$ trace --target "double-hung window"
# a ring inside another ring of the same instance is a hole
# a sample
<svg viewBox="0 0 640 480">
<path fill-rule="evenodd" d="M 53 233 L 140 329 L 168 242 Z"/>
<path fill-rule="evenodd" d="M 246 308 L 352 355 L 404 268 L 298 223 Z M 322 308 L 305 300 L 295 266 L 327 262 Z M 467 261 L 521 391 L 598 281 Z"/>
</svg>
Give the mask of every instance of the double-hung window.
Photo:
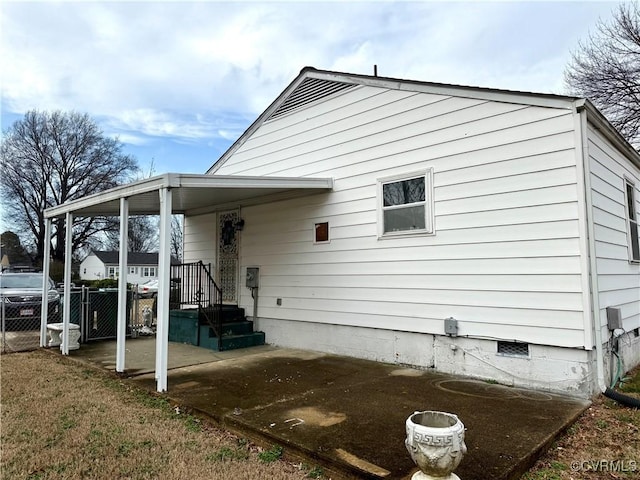
<svg viewBox="0 0 640 480">
<path fill-rule="evenodd" d="M 142 270 L 142 276 L 145 277 L 155 277 L 156 275 L 156 268 L 154 267 L 143 267 Z"/>
<path fill-rule="evenodd" d="M 632 262 L 640 262 L 640 251 L 639 228 L 638 216 L 636 208 L 636 196 L 635 185 L 629 180 L 625 178 L 625 189 L 626 209 L 626 213 L 628 229 L 629 255 L 629 260 Z"/>
<path fill-rule="evenodd" d="M 434 233 L 432 179 L 433 175 L 431 169 L 418 173 L 386 178 L 378 181 L 379 220 L 379 236 L 383 237 L 413 234 L 429 234 Z"/>
</svg>

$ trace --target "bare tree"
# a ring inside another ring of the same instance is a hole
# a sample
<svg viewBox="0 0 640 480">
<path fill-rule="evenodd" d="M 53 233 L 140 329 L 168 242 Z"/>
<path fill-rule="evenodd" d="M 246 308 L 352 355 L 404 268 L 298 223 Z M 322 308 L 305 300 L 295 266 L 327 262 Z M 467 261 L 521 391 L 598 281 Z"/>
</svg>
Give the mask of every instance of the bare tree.
<svg viewBox="0 0 640 480">
<path fill-rule="evenodd" d="M 150 252 L 157 251 L 159 244 L 159 218 L 156 216 L 133 216 L 129 218 L 128 239 L 128 252 Z M 182 221 L 182 215 L 173 215 L 171 222 L 170 249 L 172 257 L 182 261 L 183 234 Z M 103 243 L 103 248 L 109 250 L 118 250 L 120 246 L 119 231 L 115 231 L 105 232 L 106 239 Z"/>
<path fill-rule="evenodd" d="M 171 225 L 171 244 L 170 248 L 171 252 L 171 255 L 180 261 L 182 261 L 183 255 L 183 219 L 182 215 L 173 215 Z"/>
<path fill-rule="evenodd" d="M 157 251 L 159 241 L 158 220 L 157 216 L 130 216 L 128 226 L 128 251 L 141 253 Z M 120 250 L 120 244 L 119 231 L 115 230 L 105 232 L 106 239 L 103 243 L 103 248 L 107 250 Z M 119 223 L 119 218 L 115 216 L 112 220 Z"/>
<path fill-rule="evenodd" d="M 146 253 L 157 251 L 159 244 L 159 219 L 157 215 L 138 215 L 129 217 L 128 228 L 128 252 Z M 102 242 L 102 249 L 111 250 L 120 250 L 120 243 L 119 230 L 111 230 L 106 232 Z M 137 181 L 153 177 L 155 173 L 155 161 L 152 159 L 148 172 L 138 171 L 136 176 L 133 180 Z M 110 217 L 110 220 L 119 225 L 120 217 Z"/>
<path fill-rule="evenodd" d="M 116 139 L 106 137 L 89 115 L 72 112 L 42 112 L 33 110 L 26 113 L 23 119 L 15 122 L 4 134 L 0 150 L 2 178 L 1 191 L 5 212 L 11 215 L 14 224 L 33 239 L 37 259 L 42 260 L 45 242 L 52 239 L 45 239 L 44 209 L 111 188 L 128 180 L 137 169 L 137 163 L 133 158 L 122 153 L 122 144 Z M 74 224 L 73 239 L 73 248 L 78 249 L 87 245 L 95 233 L 114 226 L 110 220 L 102 218 L 84 218 Z M 53 241 L 52 256 L 57 260 L 64 259 L 64 246 L 65 228 L 64 221 L 56 221 L 53 225 Z"/>
<path fill-rule="evenodd" d="M 596 32 L 591 34 L 586 42 L 581 42 L 577 51 L 572 54 L 572 59 L 565 72 L 565 82 L 572 93 L 590 99 L 630 143 L 637 149 L 640 145 L 640 8 L 637 2 L 623 3 L 616 10 L 610 23 L 599 21 Z"/>
</svg>

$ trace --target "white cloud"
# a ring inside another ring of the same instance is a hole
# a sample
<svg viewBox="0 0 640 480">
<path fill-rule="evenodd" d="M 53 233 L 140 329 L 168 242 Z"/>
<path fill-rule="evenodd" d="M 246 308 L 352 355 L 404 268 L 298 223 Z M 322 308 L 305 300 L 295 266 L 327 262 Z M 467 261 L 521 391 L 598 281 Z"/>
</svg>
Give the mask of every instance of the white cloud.
<svg viewBox="0 0 640 480">
<path fill-rule="evenodd" d="M 2 109 L 17 114 L 30 109 L 75 109 L 103 119 L 104 129 L 133 144 L 142 145 L 150 138 L 166 137 L 175 141 L 188 142 L 219 138 L 232 142 L 305 66 L 371 74 L 376 63 L 382 76 L 523 90 L 562 93 L 562 73 L 570 52 L 600 14 L 606 17 L 615 4 L 572 2 L 560 3 L 484 2 L 337 2 L 325 3 L 283 2 L 244 3 L 236 2 L 60 2 L 4 2 L 2 9 Z"/>
<path fill-rule="evenodd" d="M 141 136 L 128 133 L 114 133 L 112 137 L 117 137 L 120 141 L 126 144 L 138 146 L 144 146 L 150 144 L 150 140 L 147 138 Z M 108 135 L 110 133 L 105 133 Z"/>
<path fill-rule="evenodd" d="M 137 145 L 148 142 L 150 138 L 166 138 L 184 142 L 197 141 L 204 139 L 219 138 L 228 139 L 237 138 L 247 121 L 234 120 L 234 115 L 220 113 L 218 119 L 212 116 L 208 117 L 202 114 L 183 114 L 179 112 L 150 109 L 134 109 L 122 111 L 117 114 L 101 119 L 105 129 L 114 134 L 118 134 L 121 140 L 127 143 L 133 143 Z M 138 132 L 137 140 L 129 142 L 125 139 L 137 137 L 133 135 L 126 135 L 118 132 Z M 222 124 L 227 128 L 220 128 Z"/>
</svg>

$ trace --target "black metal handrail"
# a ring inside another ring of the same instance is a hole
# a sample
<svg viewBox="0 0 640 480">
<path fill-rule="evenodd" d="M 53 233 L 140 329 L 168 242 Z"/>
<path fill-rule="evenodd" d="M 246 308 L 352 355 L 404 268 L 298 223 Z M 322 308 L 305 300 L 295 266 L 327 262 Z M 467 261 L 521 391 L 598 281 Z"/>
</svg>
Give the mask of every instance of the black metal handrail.
<svg viewBox="0 0 640 480">
<path fill-rule="evenodd" d="M 186 306 L 197 306 L 199 315 L 203 317 L 216 334 L 218 343 L 218 349 L 222 350 L 222 292 L 220 288 L 215 282 L 211 274 L 211 264 L 205 264 L 201 261 L 190 263 L 176 264 L 171 266 L 170 303 L 170 309 L 176 309 Z"/>
</svg>

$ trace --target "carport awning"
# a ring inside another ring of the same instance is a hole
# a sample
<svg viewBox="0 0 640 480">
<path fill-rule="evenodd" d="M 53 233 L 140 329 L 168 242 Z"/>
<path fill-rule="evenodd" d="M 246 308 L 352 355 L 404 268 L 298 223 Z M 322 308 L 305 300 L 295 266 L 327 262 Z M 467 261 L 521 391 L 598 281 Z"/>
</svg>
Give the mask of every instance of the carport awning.
<svg viewBox="0 0 640 480">
<path fill-rule="evenodd" d="M 160 201 L 159 190 L 166 188 L 172 189 L 173 213 L 202 213 L 218 208 L 244 206 L 300 196 L 333 188 L 333 180 L 329 178 L 287 177 L 218 176 L 213 175 L 169 173 L 124 185 L 54 207 L 45 210 L 45 219 L 63 216 L 67 213 L 72 213 L 76 216 L 118 216 L 120 212 L 120 198 L 128 199 L 130 215 L 157 215 L 160 210 Z"/>
</svg>

